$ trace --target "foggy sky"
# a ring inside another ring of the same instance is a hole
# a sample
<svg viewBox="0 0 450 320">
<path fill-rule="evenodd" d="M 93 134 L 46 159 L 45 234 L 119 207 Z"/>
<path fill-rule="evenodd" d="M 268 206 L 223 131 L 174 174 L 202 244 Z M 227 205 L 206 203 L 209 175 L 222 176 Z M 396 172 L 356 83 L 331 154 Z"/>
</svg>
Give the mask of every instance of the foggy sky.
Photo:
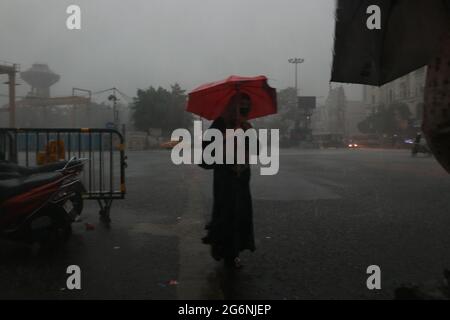
<svg viewBox="0 0 450 320">
<path fill-rule="evenodd" d="M 334 27 L 335 0 L 118 0 L 1 0 L 0 5 L 0 59 L 20 64 L 22 70 L 28 69 L 32 63 L 47 63 L 53 71 L 61 75 L 61 80 L 52 87 L 52 95 L 70 95 L 72 87 L 80 87 L 96 91 L 116 86 L 130 96 L 134 96 L 137 89 L 160 85 L 167 88 L 170 84 L 177 82 L 188 91 L 203 83 L 221 79 L 231 74 L 244 75 L 266 75 L 274 88 L 281 89 L 294 85 L 294 67 L 286 60 L 291 57 L 301 57 L 306 60 L 299 68 L 300 94 L 305 95 L 327 96 L 330 75 Z M 81 7 L 82 30 L 67 30 L 66 25 L 66 7 L 74 3 Z M 17 95 L 25 95 L 30 88 L 21 80 Z M 6 76 L 1 76 L 0 93 L 7 93 Z M 359 97 L 359 90 L 355 89 L 353 94 L 347 91 L 350 98 Z"/>
</svg>

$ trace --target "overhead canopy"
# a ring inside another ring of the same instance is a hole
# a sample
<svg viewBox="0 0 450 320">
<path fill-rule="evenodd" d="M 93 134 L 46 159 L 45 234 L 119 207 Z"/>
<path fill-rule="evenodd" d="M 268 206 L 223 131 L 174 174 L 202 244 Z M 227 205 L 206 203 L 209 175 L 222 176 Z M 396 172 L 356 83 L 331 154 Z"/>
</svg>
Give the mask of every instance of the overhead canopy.
<svg viewBox="0 0 450 320">
<path fill-rule="evenodd" d="M 337 0 L 334 51 L 331 81 L 335 82 L 354 83 L 380 86 L 404 75 L 429 63 L 430 59 L 437 51 L 440 38 L 449 27 L 450 19 L 449 9 L 450 1 L 441 0 Z M 367 8 L 372 5 L 377 5 L 380 9 L 381 29 L 370 30 L 367 26 L 367 20 L 372 14 L 367 12 Z"/>
</svg>

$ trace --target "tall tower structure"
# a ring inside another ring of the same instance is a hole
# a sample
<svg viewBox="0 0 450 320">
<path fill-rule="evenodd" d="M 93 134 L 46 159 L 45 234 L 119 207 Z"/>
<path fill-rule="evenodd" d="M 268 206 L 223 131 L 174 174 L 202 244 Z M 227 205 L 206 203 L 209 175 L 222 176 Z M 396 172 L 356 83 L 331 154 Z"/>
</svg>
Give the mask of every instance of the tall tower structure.
<svg viewBox="0 0 450 320">
<path fill-rule="evenodd" d="M 21 78 L 31 86 L 31 91 L 26 96 L 32 98 L 30 97 L 49 98 L 50 96 L 50 87 L 54 84 L 59 81 L 60 75 L 56 74 L 49 68 L 47 64 L 39 64 L 35 63 L 37 64 L 33 64 L 31 68 L 21 73 Z"/>
</svg>

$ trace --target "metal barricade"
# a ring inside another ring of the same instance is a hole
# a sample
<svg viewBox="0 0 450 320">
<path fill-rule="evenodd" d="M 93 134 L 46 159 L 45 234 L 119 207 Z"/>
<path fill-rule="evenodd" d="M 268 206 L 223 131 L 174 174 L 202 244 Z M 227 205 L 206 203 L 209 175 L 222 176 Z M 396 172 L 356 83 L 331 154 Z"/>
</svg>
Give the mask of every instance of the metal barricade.
<svg viewBox="0 0 450 320">
<path fill-rule="evenodd" d="M 82 174 L 82 181 L 85 188 L 84 199 L 97 200 L 100 206 L 100 213 L 103 218 L 109 219 L 110 208 L 114 199 L 124 199 L 126 191 L 125 180 L 126 157 L 125 152 L 125 142 L 121 133 L 113 129 L 81 128 L 27 128 L 23 129 L 7 128 L 0 128 L 0 160 L 12 161 L 23 166 L 33 166 L 63 160 L 67 160 L 74 156 L 87 159 Z"/>
<path fill-rule="evenodd" d="M 1 132 L 0 130 L 0 161 L 4 161 L 7 160 L 15 162 L 15 150 L 14 146 L 13 137 L 11 133 L 6 131 L 7 132 Z"/>
</svg>

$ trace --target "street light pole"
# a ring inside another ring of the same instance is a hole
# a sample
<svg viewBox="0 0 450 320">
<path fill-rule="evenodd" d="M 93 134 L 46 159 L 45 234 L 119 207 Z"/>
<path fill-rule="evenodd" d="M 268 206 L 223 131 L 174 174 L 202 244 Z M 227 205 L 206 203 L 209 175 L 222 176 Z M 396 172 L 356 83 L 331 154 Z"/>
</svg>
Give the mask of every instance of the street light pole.
<svg viewBox="0 0 450 320">
<path fill-rule="evenodd" d="M 15 72 L 9 73 L 9 120 L 10 124 L 8 125 L 12 128 L 16 128 L 16 112 L 15 95 L 16 77 L 15 70 L 13 71 Z M 15 65 L 14 64 L 14 69 L 15 69 Z"/>
<path fill-rule="evenodd" d="M 118 129 L 119 124 L 118 113 L 116 104 L 118 99 L 116 95 L 116 87 L 112 88 L 113 94 L 108 97 L 108 100 L 113 101 L 113 120 L 115 129 Z"/>
<path fill-rule="evenodd" d="M 9 127 L 13 128 L 16 127 L 16 113 L 15 115 L 16 107 L 15 103 L 16 87 L 16 74 L 18 71 L 18 65 L 14 64 L 0 64 L 0 74 L 8 74 L 8 81 L 4 83 L 9 85 L 9 109 L 8 107 L 9 115 Z"/>
<path fill-rule="evenodd" d="M 291 58 L 287 60 L 289 61 L 287 62 L 294 64 L 295 66 L 295 84 L 296 96 L 298 96 L 298 64 L 305 62 L 303 58 Z"/>
</svg>

